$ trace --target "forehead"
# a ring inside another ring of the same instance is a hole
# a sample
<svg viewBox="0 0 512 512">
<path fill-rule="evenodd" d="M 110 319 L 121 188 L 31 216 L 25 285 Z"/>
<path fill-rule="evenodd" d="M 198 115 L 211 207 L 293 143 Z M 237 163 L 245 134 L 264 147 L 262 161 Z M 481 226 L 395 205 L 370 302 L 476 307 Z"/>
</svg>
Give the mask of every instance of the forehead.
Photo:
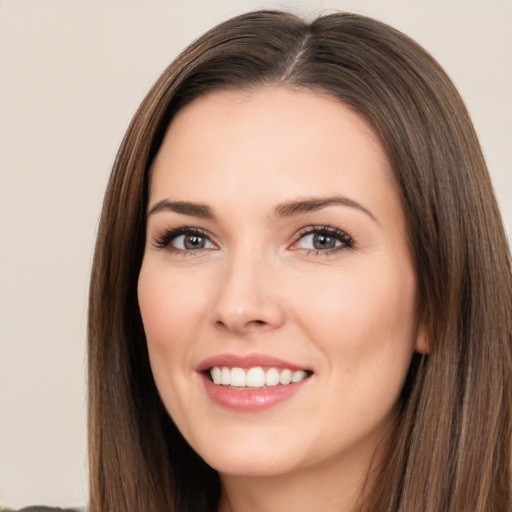
<svg viewBox="0 0 512 512">
<path fill-rule="evenodd" d="M 268 191 L 278 189 L 294 196 L 314 193 L 325 194 L 328 190 L 344 193 L 340 188 L 349 188 L 349 181 L 359 182 L 361 188 L 372 187 L 380 180 L 393 187 L 392 173 L 384 150 L 375 132 L 366 120 L 352 109 L 334 98 L 303 89 L 297 90 L 281 87 L 266 87 L 253 91 L 223 91 L 211 93 L 195 100 L 178 112 L 168 129 L 151 171 L 151 195 L 184 194 L 207 195 L 217 189 L 220 179 L 224 189 L 255 191 L 262 188 Z"/>
</svg>

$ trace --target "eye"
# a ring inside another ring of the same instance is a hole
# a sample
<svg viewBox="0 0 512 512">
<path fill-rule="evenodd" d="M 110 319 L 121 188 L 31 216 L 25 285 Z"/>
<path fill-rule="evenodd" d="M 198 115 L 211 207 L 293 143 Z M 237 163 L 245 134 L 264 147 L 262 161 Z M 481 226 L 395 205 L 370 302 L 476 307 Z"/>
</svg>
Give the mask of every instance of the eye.
<svg viewBox="0 0 512 512">
<path fill-rule="evenodd" d="M 171 245 L 177 249 L 184 250 L 196 250 L 209 248 L 213 248 L 213 244 L 203 235 L 192 233 L 178 236 L 171 241 Z"/>
<path fill-rule="evenodd" d="M 155 240 L 155 246 L 160 249 L 167 248 L 170 250 L 177 252 L 191 252 L 212 249 L 216 249 L 216 247 L 213 243 L 208 235 L 202 230 L 198 228 L 186 228 L 171 229 L 166 231 Z"/>
<path fill-rule="evenodd" d="M 331 253 L 346 248 L 351 248 L 354 244 L 352 237 L 346 233 L 338 229 L 326 226 L 320 227 L 310 227 L 300 233 L 298 238 L 291 247 L 292 250 L 302 249 L 308 251 L 314 251 L 317 253 Z"/>
</svg>

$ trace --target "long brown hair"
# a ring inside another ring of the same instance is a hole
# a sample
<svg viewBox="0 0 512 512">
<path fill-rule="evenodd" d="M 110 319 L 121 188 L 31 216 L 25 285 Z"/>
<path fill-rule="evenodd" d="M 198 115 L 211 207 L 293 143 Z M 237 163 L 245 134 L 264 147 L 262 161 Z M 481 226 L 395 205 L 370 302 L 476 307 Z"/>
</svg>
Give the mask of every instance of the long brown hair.
<svg viewBox="0 0 512 512">
<path fill-rule="evenodd" d="M 250 89 L 270 84 L 325 93 L 354 108 L 372 125 L 380 137 L 394 171 L 408 224 L 408 234 L 420 291 L 421 312 L 429 326 L 430 350 L 428 356 L 415 355 L 402 393 L 396 428 L 374 484 L 365 491 L 362 508 L 365 512 L 508 512 L 512 507 L 510 493 L 512 290 L 510 253 L 481 149 L 463 102 L 448 77 L 432 57 L 407 36 L 373 19 L 347 13 L 325 15 L 308 24 L 289 13 L 262 11 L 236 17 L 211 30 L 185 50 L 164 72 L 136 112 L 118 152 L 104 202 L 91 279 L 89 319 L 89 432 L 91 512 L 164 511 L 195 512 L 216 510 L 220 491 L 218 475 L 199 458 L 185 442 L 162 405 L 152 377 L 137 299 L 136 286 L 144 249 L 149 168 L 175 112 L 199 96 L 218 89 Z"/>
</svg>

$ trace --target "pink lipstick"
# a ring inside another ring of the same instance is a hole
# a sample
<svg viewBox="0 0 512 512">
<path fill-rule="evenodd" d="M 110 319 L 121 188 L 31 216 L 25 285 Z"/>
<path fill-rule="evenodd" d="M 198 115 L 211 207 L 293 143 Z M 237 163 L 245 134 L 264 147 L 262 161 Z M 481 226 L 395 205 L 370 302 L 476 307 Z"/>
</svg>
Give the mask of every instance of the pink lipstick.
<svg viewBox="0 0 512 512">
<path fill-rule="evenodd" d="M 206 391 L 210 398 L 221 406 L 240 411 L 256 411 L 266 409 L 292 397 L 307 383 L 313 372 L 309 369 L 294 363 L 263 354 L 252 354 L 245 356 L 239 356 L 231 354 L 224 354 L 204 360 L 197 368 Z"/>
</svg>

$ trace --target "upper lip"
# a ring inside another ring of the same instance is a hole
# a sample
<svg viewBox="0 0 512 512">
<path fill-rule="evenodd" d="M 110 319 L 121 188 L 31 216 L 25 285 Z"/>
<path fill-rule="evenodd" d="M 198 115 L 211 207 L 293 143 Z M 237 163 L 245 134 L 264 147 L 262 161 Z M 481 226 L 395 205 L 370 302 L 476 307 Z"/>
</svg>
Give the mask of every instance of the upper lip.
<svg viewBox="0 0 512 512">
<path fill-rule="evenodd" d="M 294 371 L 301 370 L 310 370 L 310 369 L 298 364 L 285 360 L 271 356 L 267 354 L 254 353 L 242 356 L 234 354 L 221 354 L 205 359 L 198 366 L 196 370 L 200 372 L 205 371 L 213 367 L 233 367 L 246 368 L 244 369 L 255 367 L 273 367 L 290 369 Z"/>
</svg>

